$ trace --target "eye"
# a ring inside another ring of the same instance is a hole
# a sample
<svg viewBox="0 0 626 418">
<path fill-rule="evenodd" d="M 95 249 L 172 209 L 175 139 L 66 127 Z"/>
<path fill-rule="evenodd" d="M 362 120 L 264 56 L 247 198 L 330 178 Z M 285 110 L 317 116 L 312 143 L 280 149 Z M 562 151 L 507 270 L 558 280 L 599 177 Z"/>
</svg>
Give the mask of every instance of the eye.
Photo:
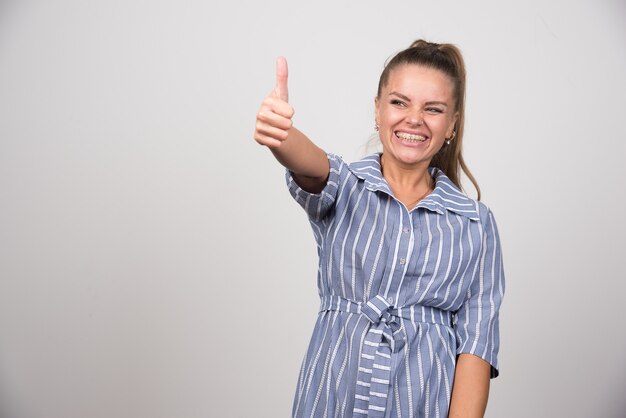
<svg viewBox="0 0 626 418">
<path fill-rule="evenodd" d="M 444 113 L 444 110 L 440 108 L 434 107 L 429 107 L 425 109 L 427 110 L 426 111 L 430 112 L 428 113 L 432 113 L 439 114 Z"/>
<path fill-rule="evenodd" d="M 392 105 L 401 107 L 405 107 L 407 105 L 404 102 L 398 99 L 392 99 L 390 102 Z"/>
</svg>

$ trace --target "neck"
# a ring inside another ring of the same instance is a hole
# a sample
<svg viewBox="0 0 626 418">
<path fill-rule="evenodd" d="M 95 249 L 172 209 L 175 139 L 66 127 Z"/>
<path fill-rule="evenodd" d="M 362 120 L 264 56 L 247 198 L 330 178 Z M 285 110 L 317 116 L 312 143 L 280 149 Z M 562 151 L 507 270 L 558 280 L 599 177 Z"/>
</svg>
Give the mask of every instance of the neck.
<svg viewBox="0 0 626 418">
<path fill-rule="evenodd" d="M 418 202 L 432 191 L 434 187 L 434 181 L 428 170 L 428 163 L 422 164 L 418 166 L 411 166 L 396 164 L 392 161 L 386 159 L 383 153 L 380 158 L 382 174 L 390 187 L 395 197 L 403 203 L 410 211 Z"/>
<path fill-rule="evenodd" d="M 428 171 L 428 161 L 418 165 L 408 165 L 396 162 L 387 158 L 383 152 L 380 158 L 381 169 L 383 176 L 388 183 L 396 185 L 403 188 L 414 189 L 426 186 L 426 187 L 431 188 L 433 183 L 433 180 Z"/>
</svg>

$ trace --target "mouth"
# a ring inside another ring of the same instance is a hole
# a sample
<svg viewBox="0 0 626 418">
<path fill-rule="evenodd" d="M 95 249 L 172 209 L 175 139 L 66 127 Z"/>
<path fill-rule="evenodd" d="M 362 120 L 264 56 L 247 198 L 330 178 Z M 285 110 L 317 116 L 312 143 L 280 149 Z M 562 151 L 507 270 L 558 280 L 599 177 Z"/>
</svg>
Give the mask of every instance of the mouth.
<svg viewBox="0 0 626 418">
<path fill-rule="evenodd" d="M 394 132 L 397 137 L 403 141 L 411 143 L 421 143 L 426 141 L 427 139 L 425 136 L 403 132 L 395 131 L 397 132 Z"/>
</svg>

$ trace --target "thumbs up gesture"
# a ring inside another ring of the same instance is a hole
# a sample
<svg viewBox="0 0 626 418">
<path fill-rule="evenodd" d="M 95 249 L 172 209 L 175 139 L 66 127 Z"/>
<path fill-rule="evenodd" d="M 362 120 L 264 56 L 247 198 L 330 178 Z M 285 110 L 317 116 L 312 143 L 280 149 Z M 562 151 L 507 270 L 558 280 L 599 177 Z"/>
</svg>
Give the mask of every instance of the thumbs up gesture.
<svg viewBox="0 0 626 418">
<path fill-rule="evenodd" d="M 294 110 L 288 102 L 288 68 L 286 59 L 283 57 L 278 57 L 276 64 L 276 84 L 271 94 L 264 99 L 256 117 L 256 121 L 254 138 L 259 144 L 264 145 L 270 148 L 278 148 L 287 139 L 289 132 L 293 125 L 292 118 L 294 114 Z"/>
</svg>

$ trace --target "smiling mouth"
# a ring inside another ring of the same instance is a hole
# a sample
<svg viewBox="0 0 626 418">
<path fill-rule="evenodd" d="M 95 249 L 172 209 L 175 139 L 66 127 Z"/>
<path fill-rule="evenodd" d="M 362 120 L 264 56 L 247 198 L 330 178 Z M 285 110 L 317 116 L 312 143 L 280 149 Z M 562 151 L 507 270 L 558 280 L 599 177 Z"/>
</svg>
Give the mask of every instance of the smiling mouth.
<svg viewBox="0 0 626 418">
<path fill-rule="evenodd" d="M 396 136 L 399 138 L 408 142 L 416 142 L 414 143 L 422 142 L 426 141 L 427 138 L 423 136 L 401 132 L 396 132 Z"/>
</svg>

